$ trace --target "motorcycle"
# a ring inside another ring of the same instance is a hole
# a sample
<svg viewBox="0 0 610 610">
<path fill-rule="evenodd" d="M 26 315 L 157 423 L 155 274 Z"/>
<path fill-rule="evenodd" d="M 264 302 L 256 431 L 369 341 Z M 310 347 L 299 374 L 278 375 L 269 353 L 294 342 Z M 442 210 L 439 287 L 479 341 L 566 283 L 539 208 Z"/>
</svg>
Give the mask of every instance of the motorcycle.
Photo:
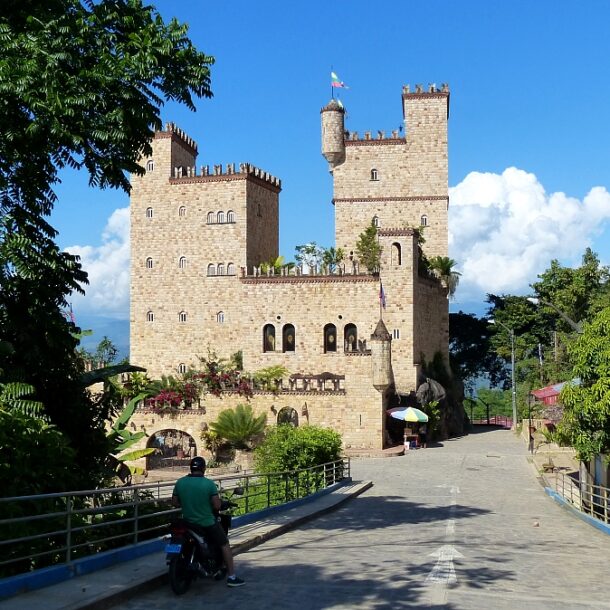
<svg viewBox="0 0 610 610">
<path fill-rule="evenodd" d="M 183 519 L 175 519 L 170 525 L 170 542 L 165 546 L 166 562 L 169 567 L 169 579 L 171 588 L 176 595 L 181 595 L 187 592 L 193 580 L 206 577 L 221 581 L 226 575 L 226 570 L 220 549 L 209 544 L 196 526 Z M 217 520 L 227 535 L 231 526 L 232 516 L 232 510 L 238 506 L 229 499 L 222 498 L 220 510 L 215 513 Z M 240 495 L 244 492 L 240 487 L 232 490 L 232 495 Z"/>
</svg>

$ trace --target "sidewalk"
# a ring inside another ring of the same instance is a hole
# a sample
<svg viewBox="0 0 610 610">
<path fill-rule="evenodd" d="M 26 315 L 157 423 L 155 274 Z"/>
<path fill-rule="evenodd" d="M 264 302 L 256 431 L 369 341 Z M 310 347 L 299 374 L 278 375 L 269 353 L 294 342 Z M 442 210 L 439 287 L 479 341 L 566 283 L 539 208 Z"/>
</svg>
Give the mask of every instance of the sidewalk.
<svg viewBox="0 0 610 610">
<path fill-rule="evenodd" d="M 22 594 L 0 602 L 0 609 L 15 610 L 29 610 L 36 608 L 47 610 L 99 610 L 112 607 L 140 592 L 163 583 L 166 579 L 167 571 L 164 553 L 154 553 L 138 559 L 118 564 L 103 570 L 74 578 L 52 586 Z M 229 534 L 234 555 L 244 552 L 270 539 L 278 536 L 318 516 L 333 510 L 348 500 L 362 493 L 373 485 L 369 480 L 350 483 L 330 493 L 282 512 L 275 513 L 258 521 L 235 528 Z"/>
</svg>

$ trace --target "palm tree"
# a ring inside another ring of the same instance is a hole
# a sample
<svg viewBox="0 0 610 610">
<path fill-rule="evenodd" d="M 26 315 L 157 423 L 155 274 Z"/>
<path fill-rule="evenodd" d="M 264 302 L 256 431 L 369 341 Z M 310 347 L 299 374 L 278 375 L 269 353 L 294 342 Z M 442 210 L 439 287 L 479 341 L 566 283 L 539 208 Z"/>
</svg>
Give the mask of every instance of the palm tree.
<svg viewBox="0 0 610 610">
<path fill-rule="evenodd" d="M 429 259 L 429 267 L 432 272 L 441 282 L 447 289 L 449 298 L 453 296 L 458 286 L 461 274 L 453 269 L 457 264 L 455 260 L 444 256 L 436 256 Z"/>
<path fill-rule="evenodd" d="M 250 449 L 254 440 L 264 432 L 267 418 L 265 413 L 255 417 L 251 405 L 238 404 L 235 409 L 228 409 L 220 412 L 217 421 L 210 424 L 211 430 L 221 438 L 225 439 L 234 447 L 238 449 Z"/>
</svg>

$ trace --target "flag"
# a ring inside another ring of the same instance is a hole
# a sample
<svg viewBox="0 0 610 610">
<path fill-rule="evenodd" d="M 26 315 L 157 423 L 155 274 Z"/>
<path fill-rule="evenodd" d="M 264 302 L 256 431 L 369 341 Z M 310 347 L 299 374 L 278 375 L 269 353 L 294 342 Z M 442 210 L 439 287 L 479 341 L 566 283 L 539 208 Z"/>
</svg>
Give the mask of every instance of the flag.
<svg viewBox="0 0 610 610">
<path fill-rule="evenodd" d="M 349 87 L 346 86 L 344 82 L 342 82 L 334 72 L 331 72 L 331 87 L 348 89 Z"/>
<path fill-rule="evenodd" d="M 386 308 L 386 296 L 383 287 L 382 282 L 380 282 L 379 298 L 381 307 Z"/>
</svg>

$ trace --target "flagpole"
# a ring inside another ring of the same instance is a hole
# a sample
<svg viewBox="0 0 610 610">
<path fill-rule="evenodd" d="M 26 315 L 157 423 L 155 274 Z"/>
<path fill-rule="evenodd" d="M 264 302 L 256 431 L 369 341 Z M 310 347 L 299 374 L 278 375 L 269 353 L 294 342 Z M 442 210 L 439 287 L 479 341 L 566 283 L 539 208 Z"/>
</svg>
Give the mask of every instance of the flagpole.
<svg viewBox="0 0 610 610">
<path fill-rule="evenodd" d="M 334 99 L 334 87 L 332 85 L 332 77 L 331 80 L 331 99 L 335 100 Z M 333 67 L 331 64 L 331 76 L 333 72 Z"/>
</svg>

